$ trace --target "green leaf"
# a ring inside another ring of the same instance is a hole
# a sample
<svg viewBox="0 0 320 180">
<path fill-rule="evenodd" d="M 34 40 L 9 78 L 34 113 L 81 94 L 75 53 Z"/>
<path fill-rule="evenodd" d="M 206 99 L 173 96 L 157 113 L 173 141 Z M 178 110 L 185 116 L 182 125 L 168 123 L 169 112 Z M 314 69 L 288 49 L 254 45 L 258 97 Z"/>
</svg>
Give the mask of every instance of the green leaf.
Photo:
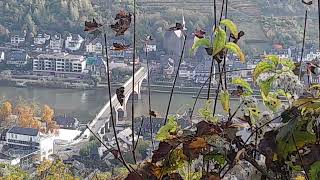
<svg viewBox="0 0 320 180">
<path fill-rule="evenodd" d="M 213 159 L 221 166 L 223 166 L 224 165 L 226 161 L 224 156 L 220 154 L 215 154 L 214 156 L 213 154 Z"/>
<path fill-rule="evenodd" d="M 269 61 L 262 61 L 258 63 L 255 68 L 253 74 L 253 79 L 255 80 L 263 73 L 270 72 L 271 70 L 275 70 L 276 67 L 275 64 Z"/>
<path fill-rule="evenodd" d="M 168 174 L 169 174 L 179 169 L 184 167 L 186 162 L 187 157 L 183 154 L 183 150 L 181 149 L 175 149 L 170 152 L 172 153 L 169 153 L 169 157 L 165 159 L 164 163 L 165 165 L 161 170 L 163 173 Z"/>
<path fill-rule="evenodd" d="M 233 78 L 232 80 L 232 84 L 240 86 L 244 88 L 251 94 L 253 94 L 253 91 L 249 83 L 243 79 L 241 78 Z"/>
<path fill-rule="evenodd" d="M 278 111 L 281 106 L 281 100 L 277 98 L 277 94 L 273 93 L 270 93 L 266 96 L 262 91 L 261 93 L 263 100 L 263 102 L 268 108 L 274 112 Z"/>
<path fill-rule="evenodd" d="M 281 64 L 289 68 L 289 70 L 294 70 L 296 67 L 294 62 L 290 59 L 282 59 L 278 62 Z"/>
<path fill-rule="evenodd" d="M 223 108 L 225 112 L 229 112 L 230 108 L 230 96 L 228 92 L 229 91 L 221 91 L 220 94 L 221 103 Z"/>
<path fill-rule="evenodd" d="M 215 56 L 217 54 L 225 48 L 226 40 L 226 32 L 224 30 L 219 27 L 216 30 L 215 36 L 213 44 L 214 48 L 213 46 L 213 56 Z"/>
<path fill-rule="evenodd" d="M 260 120 L 261 117 L 261 113 L 259 109 L 257 108 L 248 108 L 248 110 L 250 114 L 251 125 L 252 124 L 256 124 L 256 122 Z"/>
<path fill-rule="evenodd" d="M 275 66 L 276 67 L 279 63 L 280 59 L 278 55 L 268 55 L 264 57 L 266 58 L 264 59 L 271 61 Z"/>
<path fill-rule="evenodd" d="M 191 49 L 191 53 L 194 54 L 197 50 L 198 48 L 203 47 L 209 48 L 211 45 L 211 43 L 209 39 L 205 38 L 200 39 L 196 37 L 194 38 L 196 38 L 193 45 Z"/>
<path fill-rule="evenodd" d="M 169 116 L 168 121 L 166 124 L 167 125 L 162 126 L 159 130 L 156 136 L 156 140 L 159 141 L 163 141 L 169 139 L 171 134 L 176 132 L 177 131 L 177 127 L 178 125 L 175 117 L 173 116 Z"/>
<path fill-rule="evenodd" d="M 297 151 L 296 147 L 299 149 L 303 147 L 308 144 L 311 144 L 316 142 L 316 136 L 313 134 L 311 134 L 303 130 L 293 130 L 295 131 L 290 130 L 291 133 L 292 131 L 292 135 L 288 136 L 288 137 L 287 141 L 286 138 L 277 139 L 277 148 L 279 152 L 279 154 L 286 158 L 288 154 L 292 153 Z M 295 145 L 292 138 L 292 137 L 293 135 L 296 143 L 296 145 Z"/>
<path fill-rule="evenodd" d="M 245 56 L 242 51 L 238 45 L 232 42 L 228 42 L 225 46 L 225 48 L 229 49 L 230 50 L 234 53 L 236 53 L 239 58 L 239 59 L 243 64 L 245 61 Z"/>
<path fill-rule="evenodd" d="M 258 83 L 260 88 L 262 92 L 262 94 L 263 92 L 265 96 L 269 96 L 268 95 L 271 90 L 273 81 L 276 79 L 275 76 L 272 76 L 263 81 L 261 81 Z"/>
<path fill-rule="evenodd" d="M 319 180 L 320 178 L 320 161 L 316 161 L 316 162 L 312 164 L 310 168 L 309 173 L 311 180 Z"/>
<path fill-rule="evenodd" d="M 212 101 L 210 100 L 208 100 L 205 105 L 204 108 L 200 108 L 198 112 L 199 112 L 200 116 L 201 117 L 207 121 L 214 123 L 217 123 L 218 122 L 218 118 L 213 116 L 212 103 Z"/>
<path fill-rule="evenodd" d="M 316 119 L 313 118 L 308 122 L 307 127 L 307 132 L 309 132 L 311 134 L 315 134 L 314 129 L 313 131 L 314 124 Z"/>
<path fill-rule="evenodd" d="M 223 19 L 225 20 L 221 20 L 220 23 L 224 25 L 228 28 L 235 38 L 238 38 L 238 29 L 236 25 L 230 20 L 228 19 Z"/>
</svg>

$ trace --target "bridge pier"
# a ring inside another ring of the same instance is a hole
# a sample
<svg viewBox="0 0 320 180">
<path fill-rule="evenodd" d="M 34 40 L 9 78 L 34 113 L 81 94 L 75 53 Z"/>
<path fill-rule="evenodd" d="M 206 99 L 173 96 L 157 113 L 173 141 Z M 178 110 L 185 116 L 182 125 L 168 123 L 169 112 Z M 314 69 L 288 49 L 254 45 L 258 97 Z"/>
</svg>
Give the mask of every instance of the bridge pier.
<svg viewBox="0 0 320 180">
<path fill-rule="evenodd" d="M 128 116 L 126 109 L 127 102 L 131 99 L 130 95 L 133 95 L 135 100 L 139 100 L 142 99 L 141 92 L 142 81 L 147 79 L 148 74 L 144 67 L 141 67 L 140 69 L 136 71 L 135 76 L 135 80 L 134 87 L 132 87 L 132 82 L 133 78 L 131 78 L 123 84 L 124 89 L 125 87 L 124 96 L 125 96 L 124 101 L 122 105 L 120 103 L 117 99 L 117 95 L 115 94 L 111 97 L 112 107 L 110 107 L 110 103 L 108 102 L 104 105 L 100 111 L 90 123 L 89 126 L 93 132 L 97 133 L 102 136 L 111 129 L 110 124 L 111 118 L 108 118 L 110 115 L 111 108 L 113 108 L 115 124 L 118 124 L 121 119 Z M 90 132 L 87 128 L 83 134 L 82 134 L 81 138 L 85 138 L 91 136 Z M 110 72 L 105 72 L 108 73 Z"/>
</svg>

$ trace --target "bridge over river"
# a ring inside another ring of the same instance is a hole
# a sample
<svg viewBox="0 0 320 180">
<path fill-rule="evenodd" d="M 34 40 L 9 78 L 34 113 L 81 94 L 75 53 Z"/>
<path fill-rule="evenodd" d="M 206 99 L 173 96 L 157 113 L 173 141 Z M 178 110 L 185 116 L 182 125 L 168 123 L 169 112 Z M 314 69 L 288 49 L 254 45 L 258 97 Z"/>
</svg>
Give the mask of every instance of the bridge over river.
<svg viewBox="0 0 320 180">
<path fill-rule="evenodd" d="M 112 107 L 110 107 L 110 105 L 109 101 L 104 105 L 100 111 L 95 117 L 88 125 L 93 132 L 102 135 L 110 128 L 110 116 L 111 108 L 112 108 L 113 108 L 114 115 L 115 116 L 116 124 L 120 124 L 125 123 L 119 120 L 122 117 L 126 117 L 127 115 L 127 110 L 126 112 L 127 107 L 127 103 L 131 96 L 132 95 L 137 96 L 135 97 L 141 98 L 141 88 L 143 80 L 147 79 L 148 74 L 146 69 L 143 67 L 136 71 L 135 76 L 135 84 L 133 88 L 132 83 L 133 79 L 132 77 L 122 85 L 125 89 L 124 94 L 125 96 L 123 106 L 120 103 L 117 99 L 116 94 L 113 95 L 111 99 L 112 103 Z M 82 135 L 82 136 L 81 140 L 83 137 L 88 137 L 90 136 L 90 132 L 87 128 Z"/>
</svg>

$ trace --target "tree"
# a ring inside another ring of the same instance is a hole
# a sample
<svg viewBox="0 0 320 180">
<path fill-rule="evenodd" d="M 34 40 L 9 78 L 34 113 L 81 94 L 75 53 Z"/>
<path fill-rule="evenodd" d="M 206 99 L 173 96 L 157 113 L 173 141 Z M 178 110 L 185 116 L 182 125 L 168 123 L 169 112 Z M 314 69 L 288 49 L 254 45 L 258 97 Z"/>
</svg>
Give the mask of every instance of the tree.
<svg viewBox="0 0 320 180">
<path fill-rule="evenodd" d="M 73 175 L 68 166 L 61 161 L 63 160 L 59 160 L 59 159 L 52 162 L 48 161 L 45 161 L 40 164 L 36 171 L 36 178 L 39 179 L 43 180 L 62 179 L 74 180 L 79 179 L 79 178 Z"/>
<path fill-rule="evenodd" d="M 0 163 L 0 179 L 7 180 L 21 180 L 28 179 L 29 177 L 28 173 L 27 173 L 21 169 L 21 168 L 17 166 L 13 166 L 9 165 L 8 164 Z"/>
<path fill-rule="evenodd" d="M 110 172 L 99 172 L 101 173 L 97 173 L 92 179 L 93 180 L 104 180 L 111 179 L 112 175 Z"/>
<path fill-rule="evenodd" d="M 151 143 L 150 141 L 140 140 L 139 141 L 137 144 L 137 147 L 136 148 L 138 153 L 141 155 L 142 159 L 145 159 L 147 156 L 147 150 L 149 147 L 150 149 Z"/>
<path fill-rule="evenodd" d="M 42 112 L 42 116 L 41 121 L 44 122 L 45 126 L 46 127 L 42 127 L 42 132 L 47 133 L 57 133 L 58 131 L 57 132 L 58 127 L 55 121 L 53 121 L 54 114 L 54 110 L 49 106 L 48 105 L 44 105 L 43 108 Z"/>
<path fill-rule="evenodd" d="M 0 111 L 1 119 L 3 121 L 7 120 L 10 115 L 12 115 L 12 105 L 10 101 L 6 101 L 2 104 L 1 109 L 1 113 Z"/>
<path fill-rule="evenodd" d="M 54 115 L 54 111 L 50 106 L 46 105 L 45 105 L 43 107 L 42 115 L 42 119 L 41 117 L 42 122 L 48 122 L 52 121 Z"/>
<path fill-rule="evenodd" d="M 40 122 L 35 119 L 34 118 L 34 111 L 31 107 L 26 105 L 21 105 L 21 104 L 17 106 L 16 110 L 18 117 L 18 124 L 20 127 L 33 128 L 40 129 Z"/>
</svg>

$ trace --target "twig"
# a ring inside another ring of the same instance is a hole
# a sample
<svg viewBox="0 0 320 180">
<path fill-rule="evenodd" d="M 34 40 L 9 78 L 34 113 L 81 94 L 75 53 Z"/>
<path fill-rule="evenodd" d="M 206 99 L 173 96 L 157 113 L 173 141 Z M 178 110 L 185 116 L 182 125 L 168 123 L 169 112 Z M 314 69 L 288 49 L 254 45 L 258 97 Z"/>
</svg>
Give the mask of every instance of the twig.
<svg viewBox="0 0 320 180">
<path fill-rule="evenodd" d="M 201 85 L 201 87 L 198 92 L 196 98 L 194 102 L 193 107 L 190 114 L 190 119 L 192 119 L 194 110 L 195 110 L 196 105 L 199 98 L 204 87 L 207 83 L 209 81 L 209 77 L 208 77 L 205 82 Z M 216 73 L 212 74 L 212 76 L 217 75 L 219 75 L 223 73 L 235 72 L 239 71 L 248 70 L 254 70 L 252 69 L 236 69 L 238 70 L 233 70 L 221 72 Z"/>
<path fill-rule="evenodd" d="M 115 123 L 113 113 L 112 101 L 111 90 L 110 73 L 109 63 L 108 54 L 107 37 L 105 33 L 104 36 L 105 45 L 106 61 L 106 68 L 107 74 L 108 88 L 109 102 L 111 119 L 113 131 L 117 147 L 117 148 L 120 158 L 123 162 L 122 162 L 126 168 L 127 168 L 129 172 L 131 172 L 130 168 L 129 168 L 124 159 L 122 154 L 119 142 L 117 135 L 117 133 L 115 127 Z"/>
<path fill-rule="evenodd" d="M 94 137 L 108 150 L 106 151 L 111 151 L 111 148 L 107 147 L 107 145 L 94 133 L 88 125 L 86 125 L 89 130 L 90 131 L 93 136 L 94 134 Z M 126 163 L 127 162 L 124 162 L 122 158 L 118 156 L 113 155 L 115 156 L 114 157 L 120 161 L 127 169 L 130 173 L 131 171 L 129 167 Z"/>
<path fill-rule="evenodd" d="M 207 100 L 211 99 L 210 98 L 211 87 L 212 81 L 212 76 L 214 65 L 214 58 L 212 57 L 210 70 L 209 79 L 208 89 L 207 96 Z"/>
<path fill-rule="evenodd" d="M 287 115 L 291 113 L 290 111 L 288 112 L 286 112 L 281 115 L 278 116 L 265 123 L 256 129 L 256 131 L 260 131 L 259 130 L 272 122 L 276 120 L 277 120 L 277 119 L 282 117 L 282 115 Z M 255 132 L 255 131 L 252 131 L 252 132 L 245 142 L 244 144 L 248 144 L 247 143 L 252 136 Z M 302 104 L 297 107 L 294 108 L 298 108 L 311 102 L 313 101 L 308 101 Z M 298 114 L 298 116 L 294 116 L 293 118 L 295 118 L 299 116 Z"/>
<path fill-rule="evenodd" d="M 257 163 L 254 159 L 247 155 L 246 156 L 245 154 L 244 159 L 250 163 L 252 165 L 264 175 L 269 179 L 272 180 L 276 180 L 276 178 L 275 178 L 269 173 L 268 172 L 268 171 Z"/>
<path fill-rule="evenodd" d="M 154 146 L 153 131 L 153 126 L 151 112 L 152 111 L 151 104 L 151 96 L 150 79 L 150 68 L 148 56 L 147 43 L 146 44 L 146 55 L 147 67 L 148 79 L 147 77 L 148 91 L 148 100 L 149 114 L 150 130 L 150 136 L 152 145 L 152 149 L 154 150 Z"/>
<path fill-rule="evenodd" d="M 142 117 L 141 123 L 139 129 L 137 140 L 135 143 L 135 145 L 133 147 L 134 150 L 136 150 L 138 142 L 138 140 L 140 137 L 143 125 L 144 121 L 144 117 Z"/>
<path fill-rule="evenodd" d="M 211 63 L 209 78 L 208 90 L 207 95 L 207 100 L 211 99 L 210 98 L 211 86 L 212 78 L 212 74 L 214 66 L 214 56 L 212 56 L 211 59 L 212 62 Z M 213 0 L 213 9 L 214 21 L 213 19 L 214 23 L 214 30 L 211 34 L 211 47 L 213 47 L 213 40 L 214 32 L 216 28 L 217 24 L 216 6 L 216 0 Z"/>
<path fill-rule="evenodd" d="M 135 152 L 135 148 L 134 146 L 135 142 L 134 121 L 134 111 L 135 113 L 134 104 L 135 100 L 134 95 L 135 77 L 135 69 L 136 51 L 136 0 L 133 0 L 133 17 L 134 15 L 133 29 L 134 33 L 133 34 L 133 57 L 132 74 L 132 90 L 133 88 L 132 97 L 132 102 L 131 106 L 132 112 L 131 124 L 132 132 L 132 146 L 133 146 L 132 150 L 132 154 L 134 162 L 137 163 Z M 138 139 L 137 140 L 138 142 Z"/>
<path fill-rule="evenodd" d="M 294 144 L 299 157 L 302 167 L 305 173 L 305 176 L 307 180 L 310 180 L 307 169 L 306 168 L 303 163 L 303 159 L 300 153 L 295 140 L 294 135 L 290 135 L 292 136 L 292 139 Z"/>
<path fill-rule="evenodd" d="M 302 76 L 301 78 L 302 72 L 302 63 L 304 52 L 305 40 L 306 36 L 307 20 L 308 16 L 308 12 L 306 9 L 305 14 L 304 24 L 303 39 L 301 53 L 301 55 L 299 65 L 300 65 L 299 70 L 299 77 L 301 80 Z"/>
<path fill-rule="evenodd" d="M 318 41 L 319 45 L 318 43 L 319 47 L 319 51 L 320 49 L 320 0 L 318 0 L 318 31 L 319 35 L 318 33 L 319 38 L 318 36 Z"/>
<path fill-rule="evenodd" d="M 238 106 L 234 113 L 230 116 L 229 115 L 229 119 L 227 120 L 231 121 L 238 111 L 242 105 L 243 104 L 243 100 Z"/>
<path fill-rule="evenodd" d="M 220 73 L 221 71 L 220 63 L 218 61 L 218 70 L 220 74 L 219 75 L 220 79 L 219 80 L 218 86 L 216 90 L 216 94 L 215 99 L 213 110 L 213 116 L 215 116 L 216 109 L 217 105 L 218 95 L 219 97 L 220 86 L 222 83 L 222 74 Z"/>
<path fill-rule="evenodd" d="M 184 38 L 185 36 L 183 46 L 180 57 L 178 66 L 175 77 L 171 90 L 170 96 L 167 108 L 165 117 L 164 122 L 164 124 L 166 124 L 170 108 L 173 94 L 177 79 L 178 79 L 179 71 L 183 57 L 186 43 L 187 37 L 186 33 L 185 35 L 184 33 Z"/>
</svg>

